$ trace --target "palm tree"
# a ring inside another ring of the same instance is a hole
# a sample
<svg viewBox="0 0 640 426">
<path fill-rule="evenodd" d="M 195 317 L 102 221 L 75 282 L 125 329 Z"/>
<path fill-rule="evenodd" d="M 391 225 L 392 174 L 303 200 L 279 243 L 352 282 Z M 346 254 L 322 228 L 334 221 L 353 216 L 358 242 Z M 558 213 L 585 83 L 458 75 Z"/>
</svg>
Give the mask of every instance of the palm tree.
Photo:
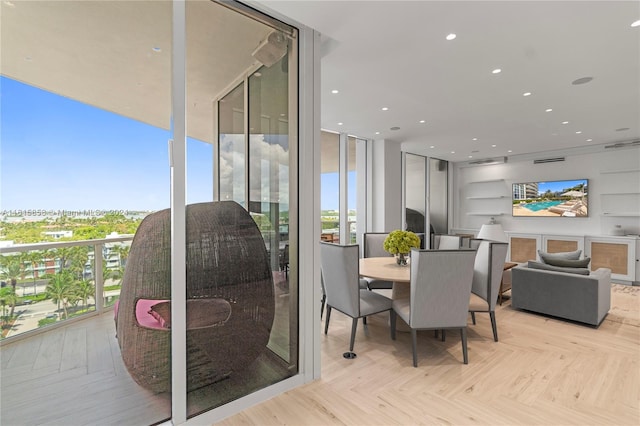
<svg viewBox="0 0 640 426">
<path fill-rule="evenodd" d="M 51 256 L 49 250 L 43 250 L 41 251 L 36 251 L 26 252 L 21 255 L 22 259 L 27 262 L 31 263 L 32 269 L 32 274 L 34 289 L 34 294 L 37 294 L 37 286 L 36 282 L 37 276 L 37 268 L 39 264 L 46 261 L 47 256 Z"/>
<path fill-rule="evenodd" d="M 51 278 L 46 288 L 47 295 L 51 298 L 54 303 L 57 303 L 57 310 L 60 311 L 60 304 L 62 303 L 65 319 L 68 316 L 67 309 L 68 304 L 76 295 L 74 291 L 74 279 L 72 274 L 68 271 L 62 271 Z"/>
<path fill-rule="evenodd" d="M 76 281 L 76 288 L 77 296 L 81 298 L 84 304 L 84 308 L 87 309 L 88 305 L 88 298 L 91 297 L 95 300 L 95 287 L 91 281 L 86 280 Z"/>
<path fill-rule="evenodd" d="M 3 313 L 3 317 L 6 323 L 6 306 L 9 305 L 11 309 L 9 314 L 9 318 L 13 318 L 15 306 L 18 300 L 18 298 L 15 293 L 14 289 L 9 287 L 4 288 L 0 289 L 0 305 L 2 305 Z"/>
<path fill-rule="evenodd" d="M 14 294 L 17 284 L 17 280 L 22 277 L 23 273 L 23 264 L 19 255 L 14 255 L 12 256 L 0 256 L 0 260 L 2 261 L 2 265 L 0 268 L 0 277 L 5 280 L 9 281 L 13 289 Z"/>
</svg>

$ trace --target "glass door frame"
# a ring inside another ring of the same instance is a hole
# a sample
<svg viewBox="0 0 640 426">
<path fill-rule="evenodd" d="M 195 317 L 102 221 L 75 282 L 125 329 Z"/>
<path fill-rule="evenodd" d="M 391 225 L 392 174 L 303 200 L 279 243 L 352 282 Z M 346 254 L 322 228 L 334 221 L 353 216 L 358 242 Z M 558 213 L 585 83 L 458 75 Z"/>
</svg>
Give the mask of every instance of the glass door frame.
<svg viewBox="0 0 640 426">
<path fill-rule="evenodd" d="M 172 20 L 172 72 L 171 76 L 172 138 L 169 142 L 169 159 L 171 174 L 171 256 L 172 302 L 171 369 L 172 373 L 171 424 L 200 424 L 204 422 L 215 422 L 272 397 L 320 377 L 320 330 L 317 326 L 320 307 L 318 295 L 320 289 L 319 270 L 319 251 L 314 236 L 319 234 L 319 187 L 320 93 L 320 35 L 309 28 L 293 23 L 298 29 L 298 37 L 290 51 L 290 69 L 295 66 L 294 78 L 290 78 L 289 102 L 293 107 L 290 120 L 290 128 L 295 129 L 290 136 L 291 153 L 290 192 L 298 194 L 298 199 L 290 203 L 290 209 L 298 214 L 294 219 L 298 224 L 298 241 L 306 241 L 298 249 L 299 255 L 298 274 L 300 283 L 314 283 L 300 288 L 291 298 L 299 302 L 298 319 L 298 374 L 246 396 L 187 420 L 186 375 L 186 298 L 177 296 L 186 294 L 186 153 L 187 138 L 186 125 L 186 1 L 174 0 Z M 258 11 L 284 21 L 288 19 L 257 5 Z M 233 2 L 232 6 L 242 13 L 256 13 L 240 3 Z M 230 2 L 217 2 L 228 7 Z"/>
</svg>

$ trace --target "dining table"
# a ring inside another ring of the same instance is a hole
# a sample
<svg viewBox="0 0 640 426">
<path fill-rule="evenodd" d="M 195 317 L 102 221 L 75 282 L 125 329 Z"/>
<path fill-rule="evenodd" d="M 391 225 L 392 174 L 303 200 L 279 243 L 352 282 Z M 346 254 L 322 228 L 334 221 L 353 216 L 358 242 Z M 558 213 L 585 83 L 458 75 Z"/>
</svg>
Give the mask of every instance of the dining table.
<svg viewBox="0 0 640 426">
<path fill-rule="evenodd" d="M 406 298 L 410 297 L 410 265 L 398 265 L 395 258 L 390 255 L 385 257 L 373 257 L 361 258 L 359 261 L 359 273 L 361 277 L 366 277 L 393 282 L 391 300 Z M 396 326 L 396 331 L 410 331 L 410 329 L 399 316 Z"/>
</svg>

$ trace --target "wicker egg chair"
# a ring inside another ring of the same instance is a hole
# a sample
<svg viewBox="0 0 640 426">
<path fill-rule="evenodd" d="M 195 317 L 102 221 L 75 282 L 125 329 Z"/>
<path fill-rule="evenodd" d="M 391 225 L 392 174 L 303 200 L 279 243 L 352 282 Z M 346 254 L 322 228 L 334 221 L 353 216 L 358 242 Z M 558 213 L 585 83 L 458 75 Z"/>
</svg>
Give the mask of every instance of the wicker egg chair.
<svg viewBox="0 0 640 426">
<path fill-rule="evenodd" d="M 268 342 L 273 321 L 275 304 L 272 273 L 264 241 L 258 228 L 248 212 L 235 202 L 225 201 L 188 205 L 186 211 L 187 390 L 190 391 L 219 381 L 248 366 L 264 351 Z M 170 265 L 170 210 L 166 209 L 147 216 L 140 225 L 133 240 L 124 275 L 116 316 L 117 337 L 124 362 L 129 372 L 138 384 L 155 392 L 166 392 L 171 390 L 170 313 L 171 286 Z"/>
</svg>

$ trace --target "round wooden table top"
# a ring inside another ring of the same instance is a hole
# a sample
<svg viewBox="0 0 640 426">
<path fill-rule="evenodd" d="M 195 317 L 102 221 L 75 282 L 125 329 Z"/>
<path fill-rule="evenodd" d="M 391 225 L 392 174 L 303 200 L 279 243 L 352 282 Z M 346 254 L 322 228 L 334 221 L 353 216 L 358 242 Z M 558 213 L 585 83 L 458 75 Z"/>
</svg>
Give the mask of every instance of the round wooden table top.
<svg viewBox="0 0 640 426">
<path fill-rule="evenodd" d="M 365 277 L 388 281 L 399 282 L 410 282 L 410 266 L 401 266 L 397 265 L 395 257 L 388 256 L 390 257 L 377 257 L 361 258 L 359 261 L 360 270 L 359 271 L 360 276 Z"/>
</svg>

